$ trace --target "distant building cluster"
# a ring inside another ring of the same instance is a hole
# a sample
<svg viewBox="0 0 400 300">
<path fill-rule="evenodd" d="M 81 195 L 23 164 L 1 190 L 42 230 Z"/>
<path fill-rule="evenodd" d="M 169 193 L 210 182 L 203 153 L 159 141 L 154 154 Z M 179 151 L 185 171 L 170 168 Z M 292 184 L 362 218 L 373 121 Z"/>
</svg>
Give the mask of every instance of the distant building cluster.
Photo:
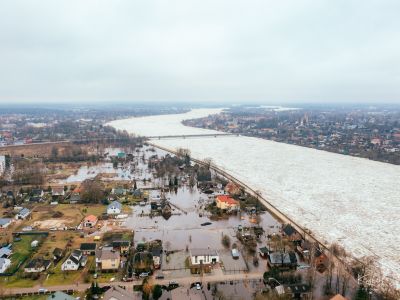
<svg viewBox="0 0 400 300">
<path fill-rule="evenodd" d="M 346 155 L 351 155 L 394 164 L 400 164 L 400 110 L 392 109 L 388 110 L 371 108 L 355 109 L 348 109 L 338 109 L 322 110 L 308 109 L 281 111 L 275 111 L 259 109 L 234 109 L 218 115 L 214 115 L 204 118 L 186 121 L 185 124 L 193 126 L 263 138 L 271 140 L 329 151 Z"/>
</svg>

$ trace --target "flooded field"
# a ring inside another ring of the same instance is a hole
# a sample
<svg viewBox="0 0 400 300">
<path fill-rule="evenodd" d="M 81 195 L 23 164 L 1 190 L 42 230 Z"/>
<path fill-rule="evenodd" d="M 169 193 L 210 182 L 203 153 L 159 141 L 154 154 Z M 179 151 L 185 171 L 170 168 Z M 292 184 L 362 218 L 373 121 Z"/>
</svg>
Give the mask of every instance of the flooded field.
<svg viewBox="0 0 400 300">
<path fill-rule="evenodd" d="M 160 216 L 150 218 L 146 215 L 151 211 L 150 204 L 143 206 L 136 206 L 132 207 L 132 213 L 125 222 L 124 226 L 135 230 L 135 242 L 141 242 L 147 240 L 158 239 L 163 240 L 163 244 L 170 250 L 181 250 L 187 248 L 200 248 L 209 247 L 213 249 L 222 249 L 221 238 L 223 234 L 227 234 L 234 241 L 236 233 L 234 229 L 239 225 L 246 226 L 255 225 L 249 222 L 249 216 L 244 213 L 242 215 L 232 216 L 226 219 L 214 221 L 209 218 L 208 214 L 204 209 L 204 204 L 210 201 L 207 195 L 202 193 L 195 187 L 182 186 L 176 191 L 166 193 L 166 198 L 174 205 L 172 216 L 167 220 Z M 266 213 L 261 215 L 260 224 L 265 230 L 265 234 L 270 234 L 279 230 L 280 226 L 270 214 Z M 200 225 L 206 222 L 210 222 L 212 224 L 205 226 Z"/>
<path fill-rule="evenodd" d="M 130 182 L 136 179 L 138 188 L 145 188 L 161 184 L 158 179 L 154 177 L 147 167 L 147 162 L 148 158 L 156 153 L 161 155 L 166 153 L 163 151 L 154 149 L 150 147 L 144 147 L 136 152 L 130 149 L 111 148 L 107 148 L 105 151 L 106 155 L 105 161 L 96 164 L 90 163 L 79 167 L 76 172 L 65 179 L 58 180 L 58 184 L 68 184 L 81 183 L 85 180 L 94 178 L 100 176 L 103 181 L 125 181 Z M 115 167 L 111 161 L 111 156 L 115 156 L 119 153 L 126 153 L 123 151 L 127 151 L 133 153 L 134 161 L 130 163 L 120 164 Z"/>
<path fill-rule="evenodd" d="M 393 165 L 286 144 L 248 137 L 221 137 L 215 138 L 174 139 L 154 140 L 156 144 L 170 149 L 185 148 L 189 149 L 193 157 L 200 159 L 211 158 L 215 164 L 255 189 L 259 189 L 265 198 L 287 215 L 306 228 L 310 229 L 316 237 L 328 243 L 338 243 L 355 257 L 372 256 L 377 260 L 386 276 L 400 283 L 400 236 L 395 234 L 400 224 L 399 218 L 400 212 L 400 166 Z M 111 125 L 135 134 L 150 136 L 189 134 L 215 133 L 215 131 L 186 127 L 181 124 L 181 120 L 204 116 L 217 112 L 214 110 L 195 110 L 189 113 L 184 114 L 131 119 L 115 121 Z M 162 222 L 156 226 L 174 226 Z M 175 228 L 181 228 L 178 222 Z M 210 231 L 219 229 L 210 227 Z M 193 219 L 192 224 L 198 222 Z"/>
</svg>

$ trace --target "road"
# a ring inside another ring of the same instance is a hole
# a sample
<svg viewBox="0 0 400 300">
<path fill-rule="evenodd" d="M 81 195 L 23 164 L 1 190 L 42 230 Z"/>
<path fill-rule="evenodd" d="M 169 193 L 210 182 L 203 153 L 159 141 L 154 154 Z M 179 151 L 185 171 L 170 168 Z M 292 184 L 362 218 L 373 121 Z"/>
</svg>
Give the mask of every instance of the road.
<svg viewBox="0 0 400 300">
<path fill-rule="evenodd" d="M 237 274 L 215 274 L 200 276 L 192 276 L 180 278 L 171 279 L 155 280 L 156 283 L 162 285 L 168 285 L 169 282 L 173 281 L 178 283 L 182 286 L 190 286 L 191 283 L 198 282 L 209 283 L 227 281 L 250 280 L 261 280 L 264 274 L 260 273 L 239 273 Z M 38 293 L 39 289 L 43 288 L 49 292 L 62 291 L 72 290 L 78 292 L 82 292 L 88 289 L 92 284 L 88 283 L 86 284 L 75 284 L 46 287 L 39 285 L 33 287 L 25 288 L 3 288 L 3 295 L 11 296 L 16 295 Z M 133 285 L 141 284 L 142 280 L 136 280 L 132 282 L 115 281 L 117 282 L 100 283 L 99 285 L 100 287 L 107 286 L 122 286 L 132 290 Z"/>
</svg>

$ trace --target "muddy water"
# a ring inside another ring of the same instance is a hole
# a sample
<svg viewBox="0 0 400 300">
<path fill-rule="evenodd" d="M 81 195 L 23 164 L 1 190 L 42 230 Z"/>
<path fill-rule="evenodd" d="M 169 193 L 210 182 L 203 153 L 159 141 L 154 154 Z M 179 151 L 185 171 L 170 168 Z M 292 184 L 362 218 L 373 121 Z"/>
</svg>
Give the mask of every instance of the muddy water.
<svg viewBox="0 0 400 300">
<path fill-rule="evenodd" d="M 170 250 L 181 250 L 187 247 L 192 248 L 207 248 L 222 249 L 221 238 L 222 234 L 228 234 L 234 242 L 235 238 L 235 229 L 238 225 L 247 226 L 255 225 L 249 222 L 249 216 L 245 213 L 225 219 L 216 221 L 211 220 L 204 208 L 205 203 L 209 202 L 208 196 L 195 187 L 181 186 L 176 193 L 173 191 L 166 194 L 167 199 L 174 205 L 173 210 L 173 214 L 167 221 L 161 216 L 151 218 L 147 216 L 142 216 L 142 213 L 147 214 L 150 212 L 150 205 L 132 207 L 132 214 L 129 216 L 124 225 L 128 228 L 135 230 L 135 243 L 147 240 L 158 239 L 163 240 L 164 246 Z M 263 227 L 267 234 L 278 231 L 279 224 L 269 213 L 263 213 L 261 217 L 260 225 Z M 213 224 L 206 226 L 200 226 L 207 221 Z"/>
<path fill-rule="evenodd" d="M 107 180 L 130 181 L 136 180 L 138 188 L 147 188 L 158 185 L 161 183 L 159 179 L 155 178 L 148 168 L 147 163 L 149 157 L 156 154 L 162 156 L 166 154 L 164 151 L 158 149 L 153 151 L 149 150 L 154 148 L 148 146 L 144 146 L 137 152 L 133 150 L 126 150 L 119 148 L 106 148 L 103 153 L 108 153 L 103 162 L 95 164 L 82 165 L 76 172 L 76 173 L 62 180 L 59 180 L 59 184 L 63 184 L 80 183 L 88 179 L 92 179 L 101 174 L 107 175 L 101 180 Z M 116 169 L 111 162 L 111 156 L 115 156 L 120 152 L 124 152 L 127 151 L 126 153 L 132 153 L 134 157 L 133 161 L 120 165 Z M 146 178 L 147 183 L 142 182 Z"/>
</svg>

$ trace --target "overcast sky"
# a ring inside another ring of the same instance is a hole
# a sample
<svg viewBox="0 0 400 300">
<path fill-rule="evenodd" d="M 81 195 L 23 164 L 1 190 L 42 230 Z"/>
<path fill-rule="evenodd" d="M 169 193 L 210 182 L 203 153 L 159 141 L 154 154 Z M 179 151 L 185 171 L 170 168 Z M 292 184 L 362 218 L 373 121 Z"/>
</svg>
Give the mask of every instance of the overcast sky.
<svg viewBox="0 0 400 300">
<path fill-rule="evenodd" d="M 169 0 L 159 1 L 145 0 L 139 1 L 39 0 L 1 0 L 0 5 L 0 103 L 30 102 L 135 101 L 221 101 L 235 103 L 248 101 L 269 103 L 302 102 L 383 102 L 400 103 L 400 0 L 395 0 L 341 0 L 313 1 L 297 0 L 227 1 L 219 0 L 179 1 Z"/>
</svg>

